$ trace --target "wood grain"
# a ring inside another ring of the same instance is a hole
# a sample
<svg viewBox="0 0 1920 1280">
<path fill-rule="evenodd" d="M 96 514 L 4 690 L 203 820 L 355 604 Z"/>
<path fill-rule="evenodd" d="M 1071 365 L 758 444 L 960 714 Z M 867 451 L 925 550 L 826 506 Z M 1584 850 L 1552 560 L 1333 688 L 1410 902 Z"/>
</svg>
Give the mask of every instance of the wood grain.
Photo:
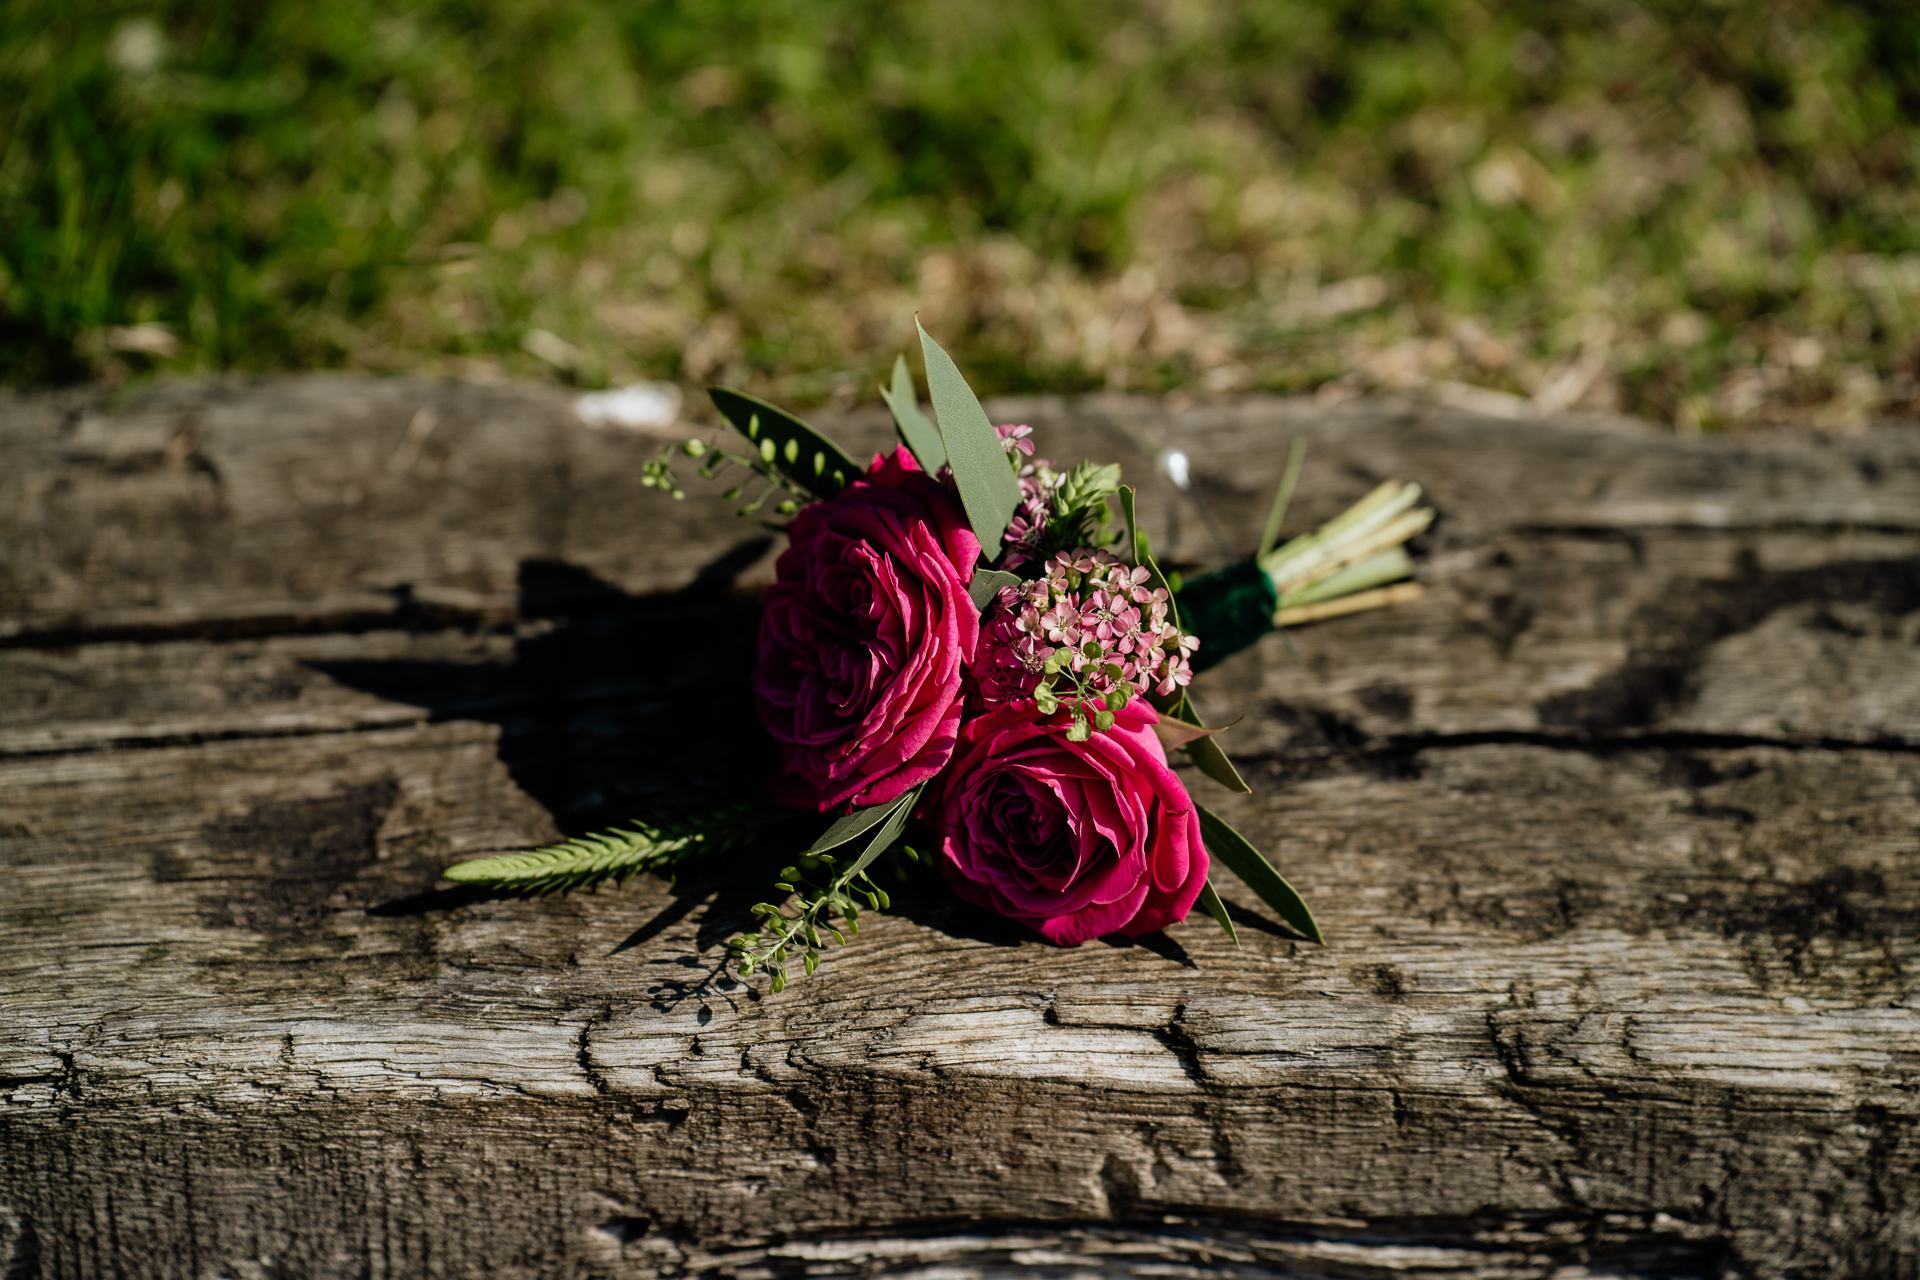
<svg viewBox="0 0 1920 1280">
<path fill-rule="evenodd" d="M 1292 434 L 1311 440 L 1294 530 L 1394 474 L 1421 482 L 1439 508 L 1416 605 L 1304 628 L 1225 663 L 1201 683 L 1256 794 L 1188 784 L 1275 855 L 1323 920 L 1325 949 L 1293 939 L 1229 879 L 1242 950 L 1200 916 L 1152 940 L 1060 950 L 910 885 L 816 976 L 773 998 L 724 976 L 723 943 L 751 900 L 736 888 L 658 883 L 529 902 L 434 889 L 447 862 L 641 815 L 763 766 L 728 735 L 771 548 L 704 486 L 678 505 L 637 484 L 659 441 L 588 431 L 547 391 L 322 378 L 155 391 L 113 409 L 79 396 L 0 401 L 0 1202 L 0 1275 L 1157 1276 L 1920 1276 L 1920 1001 L 1920 431 L 1681 440 L 1612 421 L 1513 424 L 1379 401 L 1328 410 L 1274 399 L 1179 411 L 1129 400 L 1007 402 L 995 419 L 1032 422 L 1046 453 L 1123 460 L 1170 563 L 1203 567 L 1212 541 L 1152 463 L 1177 443 L 1228 536 L 1252 542 Z M 884 442 L 884 421 L 865 414 L 829 425 L 856 453 Z M 437 424 L 402 472 L 390 459 L 423 406 Z"/>
</svg>

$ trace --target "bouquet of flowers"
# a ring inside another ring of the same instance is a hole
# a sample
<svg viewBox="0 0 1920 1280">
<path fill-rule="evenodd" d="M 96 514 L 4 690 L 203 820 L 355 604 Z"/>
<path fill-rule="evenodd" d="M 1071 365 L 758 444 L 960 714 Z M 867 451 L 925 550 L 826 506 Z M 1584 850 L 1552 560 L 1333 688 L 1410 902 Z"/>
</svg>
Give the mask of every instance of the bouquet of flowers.
<svg viewBox="0 0 1920 1280">
<path fill-rule="evenodd" d="M 1296 444 L 1256 556 L 1184 584 L 1161 573 L 1118 465 L 1039 459 L 1029 427 L 992 424 L 949 354 L 920 330 L 932 418 L 922 412 L 903 356 L 884 391 L 901 442 L 865 466 L 795 416 L 747 395 L 715 387 L 713 403 L 748 444 L 739 451 L 692 439 L 648 463 L 645 482 L 681 499 L 675 464 L 693 458 L 706 478 L 739 467 L 766 486 L 742 516 L 774 506 L 789 541 L 765 596 L 752 683 L 761 724 L 778 746 L 785 768 L 750 800 L 734 800 L 696 819 L 641 823 L 539 850 L 458 863 L 446 878 L 509 892 L 548 892 L 721 859 L 774 859 L 773 898 L 751 907 L 759 927 L 732 940 L 739 975 L 765 972 L 778 993 L 796 964 L 811 975 L 828 936 L 844 945 L 862 912 L 890 905 L 880 868 L 932 863 L 953 895 L 1022 923 L 1058 945 L 1159 931 L 1201 906 L 1231 937 L 1235 925 L 1211 883 L 1215 859 L 1236 874 L 1288 925 L 1316 943 L 1321 936 L 1307 905 L 1257 848 L 1191 796 L 1168 760 L 1174 750 L 1230 791 L 1249 790 L 1186 695 L 1192 675 L 1277 627 L 1408 598 L 1411 563 L 1402 544 L 1432 520 L 1415 487 L 1391 481 L 1315 533 L 1273 546 L 1302 459 Z"/>
</svg>

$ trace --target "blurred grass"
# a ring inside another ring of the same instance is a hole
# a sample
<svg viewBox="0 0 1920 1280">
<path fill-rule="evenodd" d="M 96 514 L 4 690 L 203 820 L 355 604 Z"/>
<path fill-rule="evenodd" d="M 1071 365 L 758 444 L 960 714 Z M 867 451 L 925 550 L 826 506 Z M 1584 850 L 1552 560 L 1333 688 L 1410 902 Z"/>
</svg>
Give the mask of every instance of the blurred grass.
<svg viewBox="0 0 1920 1280">
<path fill-rule="evenodd" d="M 198 370 L 345 367 L 610 382 L 726 380 L 805 403 L 867 399 L 920 312 L 987 390 L 1406 391 L 1510 414 L 1569 407 L 1627 410 L 1695 429 L 1783 419 L 1837 425 L 1920 410 L 1920 12 L 1910 2 L 1253 0 L 978 0 L 972 5 L 464 0 L 120 4 L 13 0 L 0 18 L 0 377 L 17 385 Z"/>
</svg>

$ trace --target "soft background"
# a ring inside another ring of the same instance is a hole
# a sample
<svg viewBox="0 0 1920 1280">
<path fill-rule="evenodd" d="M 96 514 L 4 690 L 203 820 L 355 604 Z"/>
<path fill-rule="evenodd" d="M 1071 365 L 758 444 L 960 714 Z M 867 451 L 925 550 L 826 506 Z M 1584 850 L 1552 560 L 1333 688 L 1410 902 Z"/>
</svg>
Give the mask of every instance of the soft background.
<svg viewBox="0 0 1920 1280">
<path fill-rule="evenodd" d="M 18 386 L 175 373 L 340 367 L 605 383 L 729 381 L 809 405 L 866 401 L 920 312 L 987 391 L 1124 389 L 1204 397 L 1260 388 L 1343 395 L 1386 388 L 1513 414 L 1570 407 L 1632 411 L 1690 430 L 1786 420 L 1836 427 L 1920 412 L 1920 5 L 1883 2 L 1299 0 L 975 0 L 965 5 L 715 0 L 668 3 L 298 0 L 129 6 L 90 0 L 11 0 L 0 13 L 0 378 Z"/>
</svg>

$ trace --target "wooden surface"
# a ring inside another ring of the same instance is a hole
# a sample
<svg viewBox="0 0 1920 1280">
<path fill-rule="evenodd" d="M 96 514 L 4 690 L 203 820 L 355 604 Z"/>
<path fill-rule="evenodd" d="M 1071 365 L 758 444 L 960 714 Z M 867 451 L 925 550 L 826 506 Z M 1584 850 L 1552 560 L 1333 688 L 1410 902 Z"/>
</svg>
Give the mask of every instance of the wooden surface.
<svg viewBox="0 0 1920 1280">
<path fill-rule="evenodd" d="M 1681 439 L 1617 422 L 1510 423 L 1414 406 L 1263 401 L 1169 413 L 1146 401 L 1008 402 L 996 416 L 1034 424 L 1045 454 L 1122 460 L 1171 559 L 1204 564 L 1212 542 L 1150 466 L 1164 443 L 1187 449 L 1204 498 L 1233 538 L 1253 541 L 1291 435 L 1311 439 L 1295 529 L 1394 475 L 1424 483 L 1439 508 L 1418 605 L 1297 631 L 1298 666 L 1275 637 L 1206 675 L 1201 698 L 1256 790 L 1240 800 L 1189 773 L 1189 785 L 1268 848 L 1317 909 L 1330 945 L 1316 949 L 1267 924 L 1229 876 L 1243 950 L 1200 917 L 1143 943 L 1054 950 L 985 915 L 913 897 L 779 998 L 728 981 L 720 959 L 748 898 L 654 881 L 545 901 L 487 899 L 434 888 L 447 862 L 619 821 L 761 766 L 725 729 L 743 711 L 756 587 L 771 575 L 771 545 L 702 487 L 679 505 L 637 485 L 656 439 L 586 429 L 546 390 L 320 378 L 263 385 L 158 389 L 111 408 L 87 393 L 0 402 L 0 1276 L 1377 1276 L 1920 1276 L 1920 432 Z M 856 449 L 885 437 L 879 418 L 831 424 Z"/>
</svg>

